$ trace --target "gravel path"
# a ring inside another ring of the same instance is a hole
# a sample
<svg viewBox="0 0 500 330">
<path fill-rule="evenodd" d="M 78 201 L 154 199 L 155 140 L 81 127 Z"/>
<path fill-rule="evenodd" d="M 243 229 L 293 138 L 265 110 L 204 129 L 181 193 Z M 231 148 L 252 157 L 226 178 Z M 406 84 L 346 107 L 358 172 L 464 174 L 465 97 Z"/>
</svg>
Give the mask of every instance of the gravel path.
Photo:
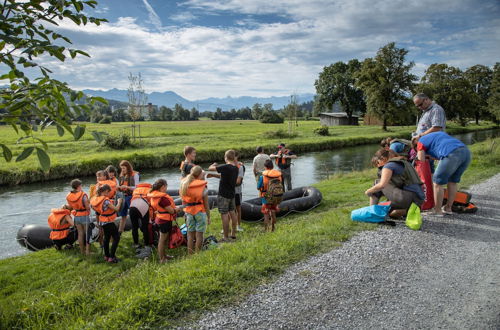
<svg viewBox="0 0 500 330">
<path fill-rule="evenodd" d="M 347 242 L 342 247 L 321 255 L 312 257 L 293 266 L 271 284 L 263 285 L 239 304 L 207 313 L 190 328 L 242 329 L 267 329 L 271 328 L 300 329 L 420 329 L 424 328 L 443 329 L 500 329 L 500 195 L 500 173 L 491 179 L 472 188 L 473 202 L 480 208 L 475 215 L 457 215 L 445 218 L 425 217 L 422 231 L 414 232 L 399 224 L 395 227 L 360 233 Z"/>
</svg>

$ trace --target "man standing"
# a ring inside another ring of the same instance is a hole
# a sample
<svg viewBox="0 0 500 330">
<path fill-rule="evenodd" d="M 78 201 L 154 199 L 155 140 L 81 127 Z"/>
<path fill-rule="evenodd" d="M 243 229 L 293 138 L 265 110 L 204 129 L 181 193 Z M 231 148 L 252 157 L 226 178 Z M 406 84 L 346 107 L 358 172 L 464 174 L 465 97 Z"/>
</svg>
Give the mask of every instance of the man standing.
<svg viewBox="0 0 500 330">
<path fill-rule="evenodd" d="M 413 137 L 421 137 L 432 132 L 445 131 L 446 125 L 446 120 L 445 113 L 442 107 L 430 99 L 426 94 L 422 93 L 418 93 L 413 97 L 413 101 L 416 107 L 420 109 L 423 113 L 418 123 L 416 131 L 417 135 Z"/>
<path fill-rule="evenodd" d="M 262 174 L 262 172 L 266 170 L 264 164 L 266 160 L 270 160 L 270 157 L 266 154 L 265 154 L 262 146 L 258 146 L 256 149 L 257 155 L 254 157 L 253 162 L 253 171 L 256 181 L 257 182 L 258 182 L 260 177 Z"/>
<path fill-rule="evenodd" d="M 271 159 L 275 159 L 275 161 L 282 174 L 282 181 L 284 186 L 287 191 L 292 190 L 291 175 L 291 167 L 290 169 L 292 159 L 297 159 L 297 156 L 293 152 L 286 148 L 284 143 L 282 143 L 278 146 L 278 150 L 276 154 L 271 154 L 270 157 Z"/>
</svg>

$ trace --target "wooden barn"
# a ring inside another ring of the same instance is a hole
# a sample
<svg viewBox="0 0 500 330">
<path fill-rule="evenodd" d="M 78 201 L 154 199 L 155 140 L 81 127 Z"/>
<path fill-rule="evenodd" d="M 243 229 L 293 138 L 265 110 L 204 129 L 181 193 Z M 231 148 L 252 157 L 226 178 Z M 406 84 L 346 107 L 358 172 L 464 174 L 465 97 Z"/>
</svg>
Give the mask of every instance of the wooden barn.
<svg viewBox="0 0 500 330">
<path fill-rule="evenodd" d="M 359 116 L 353 115 L 352 116 L 351 120 L 350 120 L 345 112 L 336 112 L 334 113 L 320 113 L 319 118 L 320 116 L 320 121 L 321 125 L 329 126 L 350 125 L 358 125 Z"/>
</svg>

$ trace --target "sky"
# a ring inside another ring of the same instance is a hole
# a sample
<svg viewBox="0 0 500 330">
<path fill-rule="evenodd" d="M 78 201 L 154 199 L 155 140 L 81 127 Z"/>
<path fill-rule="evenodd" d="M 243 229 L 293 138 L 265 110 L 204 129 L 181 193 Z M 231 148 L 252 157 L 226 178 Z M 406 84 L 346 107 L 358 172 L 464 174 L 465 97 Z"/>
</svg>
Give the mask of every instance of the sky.
<svg viewBox="0 0 500 330">
<path fill-rule="evenodd" d="M 92 58 L 81 57 L 61 63 L 56 60 L 44 58 L 44 64 L 53 69 L 55 77 L 66 82 L 75 89 L 125 89 L 129 86 L 128 75 L 141 73 L 147 92 L 173 91 L 191 100 L 209 97 L 244 96 L 268 97 L 315 92 L 314 83 L 324 66 L 356 58 L 360 60 L 375 56 L 377 50 L 391 41 L 408 50 L 407 60 L 415 62 L 414 73 L 420 76 L 431 63 L 445 63 L 465 69 L 476 64 L 492 65 L 500 59 L 500 0 L 419 0 L 348 0 L 193 0 L 181 1 L 159 0 L 100 0 L 97 9 L 85 11 L 91 16 L 106 18 L 109 22 L 97 27 L 91 24 L 81 27 L 66 21 L 62 22 L 59 29 L 73 41 L 72 47 L 87 51 Z"/>
</svg>

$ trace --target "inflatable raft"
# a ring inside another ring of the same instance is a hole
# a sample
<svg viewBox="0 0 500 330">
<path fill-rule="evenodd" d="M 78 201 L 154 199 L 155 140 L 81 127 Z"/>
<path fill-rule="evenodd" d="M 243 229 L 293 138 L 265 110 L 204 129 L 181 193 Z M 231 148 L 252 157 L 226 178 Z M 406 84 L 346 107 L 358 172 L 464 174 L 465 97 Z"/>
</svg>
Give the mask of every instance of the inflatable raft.
<svg viewBox="0 0 500 330">
<path fill-rule="evenodd" d="M 322 195 L 320 191 L 313 187 L 301 187 L 290 190 L 284 193 L 283 200 L 279 205 L 279 211 L 277 214 L 278 217 L 282 217 L 294 212 L 305 212 L 319 205 L 322 199 Z M 242 214 L 242 220 L 249 222 L 254 222 L 263 220 L 263 215 L 261 212 L 262 203 L 260 197 L 244 201 L 241 203 Z"/>
</svg>

